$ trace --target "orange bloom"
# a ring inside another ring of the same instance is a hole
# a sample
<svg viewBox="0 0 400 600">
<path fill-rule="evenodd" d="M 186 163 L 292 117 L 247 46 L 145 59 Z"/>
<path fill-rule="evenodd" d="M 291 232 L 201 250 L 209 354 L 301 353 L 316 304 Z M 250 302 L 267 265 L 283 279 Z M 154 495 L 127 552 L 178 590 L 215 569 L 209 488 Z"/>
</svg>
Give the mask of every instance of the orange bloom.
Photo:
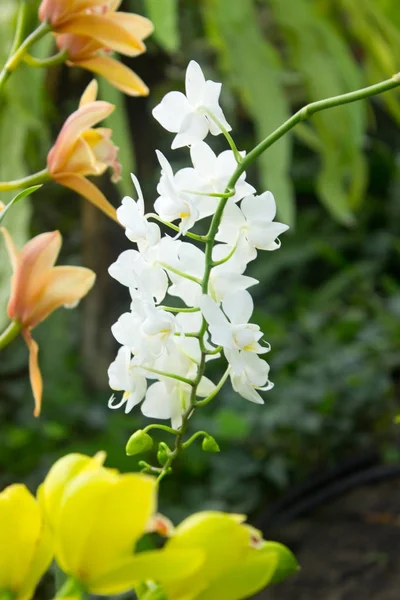
<svg viewBox="0 0 400 600">
<path fill-rule="evenodd" d="M 6 229 L 2 229 L 13 272 L 11 283 L 11 293 L 8 305 L 8 314 L 10 318 L 21 326 L 23 336 L 27 344 L 30 356 L 29 361 L 30 380 L 35 401 L 35 417 L 40 414 L 43 384 L 38 362 L 38 346 L 31 336 L 31 330 L 48 316 L 56 309 L 62 306 L 73 306 L 88 293 L 95 281 L 95 273 L 89 269 L 81 267 L 65 266 L 54 267 L 62 242 L 61 234 L 57 231 L 40 234 L 29 241 L 19 253 L 10 235 Z"/>
<path fill-rule="evenodd" d="M 120 174 L 120 165 L 117 159 L 118 148 L 111 141 L 112 130 L 105 128 L 95 128 L 91 127 L 111 114 L 115 106 L 107 102 L 96 100 L 97 94 L 97 82 L 93 80 L 86 89 L 82 96 L 78 110 L 71 114 L 64 124 L 54 145 L 48 153 L 47 164 L 50 177 L 58 183 L 75 191 L 86 198 L 112 219 L 117 220 L 115 208 L 108 201 L 100 190 L 85 177 L 89 175 L 101 175 L 110 166 L 113 170 L 112 181 L 118 181 Z"/>
<path fill-rule="evenodd" d="M 103 76 L 119 89 L 128 94 L 136 96 L 148 94 L 148 88 L 138 76 L 134 74 L 131 70 L 109 56 L 110 51 L 115 51 L 128 56 L 136 56 L 147 50 L 142 41 L 152 33 L 153 27 L 151 21 L 139 15 L 121 12 L 116 12 L 121 2 L 120 0 L 42 0 L 39 10 L 39 18 L 43 21 L 48 21 L 56 35 L 58 48 L 68 51 L 69 59 L 68 64 L 82 67 Z"/>
</svg>

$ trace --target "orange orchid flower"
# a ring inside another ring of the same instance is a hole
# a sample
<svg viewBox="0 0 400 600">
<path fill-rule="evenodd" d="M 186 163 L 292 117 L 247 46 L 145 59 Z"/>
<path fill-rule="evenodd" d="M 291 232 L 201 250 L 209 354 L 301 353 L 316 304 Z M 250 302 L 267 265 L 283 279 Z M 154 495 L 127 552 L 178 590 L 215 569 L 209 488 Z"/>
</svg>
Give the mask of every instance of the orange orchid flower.
<svg viewBox="0 0 400 600">
<path fill-rule="evenodd" d="M 96 100 L 97 94 L 97 83 L 94 79 L 86 89 L 81 98 L 79 107 L 65 122 L 54 145 L 48 153 L 47 164 L 49 175 L 58 183 L 75 191 L 89 200 L 108 216 L 116 221 L 116 211 L 97 187 L 85 177 L 89 175 L 101 175 L 110 166 L 113 170 L 112 180 L 117 181 L 120 176 L 120 165 L 117 159 L 118 148 L 111 141 L 112 130 L 105 128 L 95 128 L 91 127 L 111 114 L 115 106 L 107 102 Z"/>
<path fill-rule="evenodd" d="M 41 21 L 47 21 L 56 35 L 58 48 L 68 51 L 69 59 L 67 64 L 79 66 L 102 75 L 114 85 L 126 93 L 132 95 L 144 95 L 148 94 L 148 88 L 138 76 L 134 74 L 131 70 L 109 56 L 110 51 L 116 51 L 128 56 L 137 56 L 146 50 L 143 40 L 153 32 L 153 25 L 150 20 L 139 15 L 122 12 L 116 12 L 122 0 L 42 0 L 39 10 L 39 17 Z"/>
<path fill-rule="evenodd" d="M 38 344 L 32 339 L 31 330 L 48 316 L 56 309 L 62 306 L 73 306 L 86 295 L 93 285 L 95 280 L 95 273 L 88 268 L 69 266 L 54 266 L 62 244 L 62 238 L 60 232 L 56 231 L 40 234 L 29 241 L 19 253 L 10 235 L 6 229 L 1 228 L 5 241 L 13 271 L 11 282 L 11 293 L 8 305 L 8 316 L 21 327 L 23 336 L 29 349 L 29 368 L 31 385 L 35 402 L 34 416 L 39 416 L 41 407 L 43 384 L 38 362 Z"/>
</svg>

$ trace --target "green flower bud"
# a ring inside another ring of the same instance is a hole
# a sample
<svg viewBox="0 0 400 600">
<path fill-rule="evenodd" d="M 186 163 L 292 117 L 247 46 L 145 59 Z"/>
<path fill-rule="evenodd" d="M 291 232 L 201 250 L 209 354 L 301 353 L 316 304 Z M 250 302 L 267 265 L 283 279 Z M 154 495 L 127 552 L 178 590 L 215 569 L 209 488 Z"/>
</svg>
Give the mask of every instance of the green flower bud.
<svg viewBox="0 0 400 600">
<path fill-rule="evenodd" d="M 128 441 L 126 445 L 126 454 L 129 456 L 135 455 L 150 450 L 153 446 L 153 440 L 149 434 L 142 430 L 138 430 L 132 434 Z"/>
<path fill-rule="evenodd" d="M 202 443 L 202 447 L 203 451 L 207 452 L 216 453 L 220 451 L 219 445 L 216 441 L 212 436 L 208 435 L 208 436 L 204 437 Z"/>
<path fill-rule="evenodd" d="M 161 466 L 165 465 L 171 453 L 171 451 L 167 444 L 164 442 L 160 442 L 159 447 L 157 454 L 157 458 Z"/>
<path fill-rule="evenodd" d="M 290 550 L 285 546 L 277 542 L 267 541 L 263 547 L 263 552 L 270 552 L 273 554 L 277 555 L 278 559 L 274 573 L 270 581 L 270 584 L 278 583 L 284 580 L 293 573 L 297 572 L 300 568 L 296 558 Z"/>
</svg>

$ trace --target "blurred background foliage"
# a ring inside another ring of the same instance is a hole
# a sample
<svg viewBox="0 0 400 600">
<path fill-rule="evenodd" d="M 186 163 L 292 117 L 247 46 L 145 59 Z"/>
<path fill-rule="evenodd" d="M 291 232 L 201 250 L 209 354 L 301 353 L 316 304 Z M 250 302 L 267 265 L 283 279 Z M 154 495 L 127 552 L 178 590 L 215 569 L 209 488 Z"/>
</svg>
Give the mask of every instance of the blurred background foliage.
<svg viewBox="0 0 400 600">
<path fill-rule="evenodd" d="M 368 451 L 379 451 L 383 461 L 398 461 L 397 432 L 393 420 L 399 409 L 400 333 L 399 233 L 400 229 L 399 142 L 400 94 L 393 91 L 368 103 L 358 103 L 323 112 L 299 126 L 265 154 L 247 176 L 261 190 L 273 190 L 281 218 L 293 225 L 279 252 L 262 254 L 248 272 L 262 281 L 255 289 L 256 319 L 273 347 L 269 359 L 275 388 L 265 396 L 265 407 L 255 406 L 236 396 L 228 386 L 214 403 L 196 415 L 193 427 L 205 429 L 217 438 L 222 450 L 219 455 L 206 455 L 194 444 L 177 465 L 175 474 L 163 484 L 162 508 L 175 518 L 194 509 L 212 507 L 260 514 L 270 501 L 313 474 Z M 400 4 L 393 0 L 166 0 L 128 0 L 122 8 L 150 16 L 157 27 L 144 56 L 128 62 L 152 88 L 148 99 L 128 99 L 101 81 L 101 95 L 119 106 L 109 120 L 124 168 L 124 176 L 117 190 L 104 178 L 103 188 L 117 206 L 123 194 L 133 194 L 129 172 L 138 173 L 150 206 L 156 195 L 157 172 L 154 148 L 160 148 L 177 169 L 189 160 L 186 150 L 170 152 L 170 138 L 151 117 L 151 110 L 169 89 L 182 89 L 185 67 L 192 57 L 200 62 L 208 78 L 224 82 L 222 102 L 239 148 L 249 150 L 303 104 L 384 80 L 399 70 Z M 109 327 L 128 306 L 127 293 L 107 276 L 107 267 L 128 244 L 120 230 L 70 192 L 48 184 L 28 202 L 22 201 L 4 223 L 20 241 L 41 231 L 60 228 L 65 240 L 61 262 L 88 265 L 98 272 L 98 285 L 77 311 L 59 311 L 35 331 L 45 383 L 43 415 L 35 421 L 27 373 L 27 352 L 21 341 L 4 351 L 0 363 L 0 420 L 2 427 L 0 454 L 0 484 L 22 478 L 35 485 L 53 460 L 67 451 L 93 452 L 107 448 L 109 463 L 124 469 L 136 469 L 136 460 L 124 456 L 124 445 L 131 432 L 145 423 L 138 410 L 129 415 L 107 409 L 108 391 L 106 369 L 116 350 Z M 65 67 L 47 72 L 24 69 L 12 77 L 0 105 L 0 176 L 4 180 L 43 168 L 49 147 L 66 116 L 75 109 L 89 74 Z M 13 0 L 3 0 L 0 9 L 0 56 L 3 61 L 9 45 L 15 7 Z M 0 259 L 0 299 L 3 316 L 8 292 L 8 267 L 2 252 Z M 212 139 L 215 150 L 225 150 L 223 139 Z M 51 39 L 34 53 L 48 52 Z M 39 3 L 32 2 L 32 24 Z M 220 367 L 217 363 L 211 377 L 217 377 Z"/>
</svg>

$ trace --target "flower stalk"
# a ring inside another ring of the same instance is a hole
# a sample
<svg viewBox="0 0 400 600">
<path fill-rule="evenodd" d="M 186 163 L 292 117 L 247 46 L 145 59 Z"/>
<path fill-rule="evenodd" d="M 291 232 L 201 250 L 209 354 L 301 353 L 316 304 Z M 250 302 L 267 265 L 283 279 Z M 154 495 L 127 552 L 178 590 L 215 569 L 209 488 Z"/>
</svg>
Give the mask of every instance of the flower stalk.
<svg viewBox="0 0 400 600">
<path fill-rule="evenodd" d="M 0 192 L 4 192 L 11 191 L 19 189 L 23 189 L 50 181 L 50 175 L 48 169 L 44 169 L 34 174 L 20 179 L 7 182 L 0 182 Z"/>
<path fill-rule="evenodd" d="M 6 347 L 18 336 L 22 329 L 22 326 L 16 321 L 12 321 L 2 334 L 0 336 L 0 350 L 2 350 Z"/>
</svg>

